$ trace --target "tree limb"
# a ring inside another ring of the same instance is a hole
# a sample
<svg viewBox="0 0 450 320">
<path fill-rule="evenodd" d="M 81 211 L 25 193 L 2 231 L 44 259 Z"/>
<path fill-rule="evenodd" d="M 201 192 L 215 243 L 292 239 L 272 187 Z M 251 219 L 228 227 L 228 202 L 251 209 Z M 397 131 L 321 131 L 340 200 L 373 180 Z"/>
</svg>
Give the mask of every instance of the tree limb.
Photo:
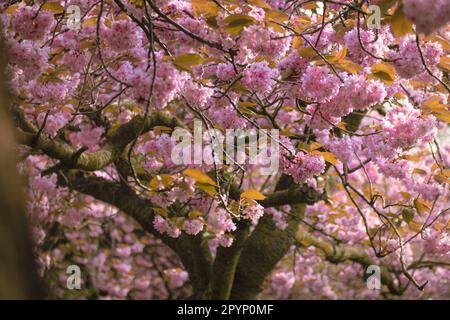
<svg viewBox="0 0 450 320">
<path fill-rule="evenodd" d="M 74 155 L 77 151 L 62 141 L 55 139 L 51 139 L 43 134 L 37 135 L 39 129 L 25 119 L 24 115 L 17 110 L 14 111 L 20 128 L 25 132 L 20 133 L 19 139 L 22 144 L 42 150 L 45 154 L 54 159 L 60 160 L 69 169 L 79 169 L 87 171 L 95 171 L 104 168 L 118 159 L 126 146 L 138 136 L 142 127 L 144 127 L 143 133 L 147 132 L 157 126 L 165 126 L 173 129 L 177 126 L 183 126 L 176 118 L 167 116 L 160 112 L 152 113 L 145 121 L 141 116 L 137 116 L 128 122 L 122 125 L 113 133 L 108 137 L 107 141 L 100 150 L 93 152 L 84 152 L 74 159 Z"/>
<path fill-rule="evenodd" d="M 60 183 L 72 188 L 77 191 L 95 198 L 106 203 L 113 205 L 133 218 L 140 224 L 143 229 L 161 240 L 168 246 L 177 253 L 189 274 L 190 280 L 192 284 L 194 293 L 202 293 L 205 291 L 209 281 L 211 270 L 211 263 L 209 254 L 207 254 L 206 249 L 201 243 L 202 240 L 200 235 L 194 237 L 183 233 L 179 237 L 175 239 L 162 234 L 153 228 L 153 219 L 155 215 L 153 208 L 155 207 L 152 202 L 138 195 L 128 187 L 119 183 L 105 180 L 105 179 L 93 176 L 86 177 L 84 173 L 78 172 L 68 172 L 66 176 L 68 180 L 69 184 L 61 179 Z"/>
<path fill-rule="evenodd" d="M 370 256 L 361 249 L 350 247 L 344 244 L 335 245 L 321 238 L 315 236 L 300 226 L 295 234 L 295 237 L 298 243 L 307 243 L 309 246 L 313 246 L 322 251 L 329 262 L 334 263 L 338 263 L 350 261 L 358 263 L 366 269 L 371 265 L 379 265 Z M 402 291 L 394 284 L 394 279 L 386 268 L 381 266 L 381 283 L 386 285 L 388 288 L 390 293 L 396 295 L 401 295 Z"/>
</svg>

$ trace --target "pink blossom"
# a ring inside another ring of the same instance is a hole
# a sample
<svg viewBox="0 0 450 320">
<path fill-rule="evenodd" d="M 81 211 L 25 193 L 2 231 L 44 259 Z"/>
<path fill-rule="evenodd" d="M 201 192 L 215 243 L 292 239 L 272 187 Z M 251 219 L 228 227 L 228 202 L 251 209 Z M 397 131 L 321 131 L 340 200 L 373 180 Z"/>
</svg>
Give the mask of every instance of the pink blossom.
<svg viewBox="0 0 450 320">
<path fill-rule="evenodd" d="M 360 27 L 358 36 L 358 28 L 356 28 L 345 34 L 344 39 L 346 45 L 348 49 L 348 56 L 356 63 L 366 66 L 370 66 L 378 61 L 378 58 L 383 58 L 388 49 L 387 45 L 392 41 L 392 37 L 387 29 L 383 29 L 377 36 L 373 30 L 365 30 Z M 370 55 L 366 53 L 370 51 Z M 363 48 L 361 45 L 362 41 Z"/>
<path fill-rule="evenodd" d="M 405 78 L 410 78 L 421 73 L 426 72 L 417 46 L 415 37 L 411 35 L 401 39 L 398 52 L 390 52 L 389 57 L 395 60 L 393 64 L 400 75 Z M 426 42 L 425 44 L 421 44 L 421 50 L 427 66 L 432 67 L 439 63 L 440 58 L 443 54 L 442 46 L 436 42 Z"/>
<path fill-rule="evenodd" d="M 267 92 L 274 83 L 275 83 L 273 79 L 277 77 L 277 73 L 276 70 L 270 68 L 267 61 L 260 61 L 262 62 L 257 62 L 251 65 L 245 70 L 244 75 L 241 81 L 246 86 L 250 89 L 262 94 Z"/>
<path fill-rule="evenodd" d="M 165 276 L 168 278 L 170 286 L 173 288 L 178 288 L 180 287 L 187 281 L 188 277 L 188 273 L 185 271 L 178 269 L 169 269 L 164 271 Z"/>
<path fill-rule="evenodd" d="M 264 207 L 257 203 L 258 204 L 251 205 L 247 207 L 243 210 L 243 216 L 248 219 L 252 221 L 253 224 L 257 224 L 260 218 L 263 216 L 264 212 Z"/>
<path fill-rule="evenodd" d="M 86 146 L 92 151 L 96 150 L 104 132 L 103 128 L 97 127 L 93 127 L 88 124 L 84 125 L 80 125 L 80 132 L 74 132 L 69 135 L 72 143 L 79 148 L 82 146 Z"/>
<path fill-rule="evenodd" d="M 116 51 L 123 51 L 134 47 L 140 45 L 140 32 L 130 20 L 119 20 L 113 22 L 110 28 L 105 31 L 104 38 L 106 44 L 111 48 Z"/>
<path fill-rule="evenodd" d="M 337 95 L 339 89 L 340 83 L 338 78 L 334 75 L 330 73 L 326 67 L 308 66 L 301 78 L 302 84 L 302 88 L 303 92 L 306 96 L 314 101 L 320 102 L 324 102 L 328 101 Z"/>
<path fill-rule="evenodd" d="M 204 224 L 200 221 L 196 219 L 186 219 L 184 223 L 183 228 L 186 233 L 192 235 L 196 235 L 202 231 L 204 227 Z"/>
<path fill-rule="evenodd" d="M 325 168 L 325 162 L 322 156 L 318 155 L 312 155 L 306 154 L 302 152 L 298 152 L 293 158 L 289 155 L 285 155 L 281 160 L 281 165 L 283 172 L 293 177 L 296 183 L 300 183 L 304 182 L 308 179 L 323 172 Z"/>
<path fill-rule="evenodd" d="M 275 274 L 272 278 L 272 288 L 277 292 L 277 296 L 281 299 L 285 299 L 289 295 L 289 291 L 291 290 L 295 283 L 295 277 L 293 273 L 291 272 L 280 272 Z"/>
<path fill-rule="evenodd" d="M 178 228 L 174 226 L 164 218 L 156 214 L 153 221 L 153 225 L 156 230 L 163 234 L 166 233 L 171 237 L 173 238 L 177 238 L 180 236 L 181 232 Z"/>
<path fill-rule="evenodd" d="M 450 15 L 450 2 L 447 0 L 425 1 L 421 0 L 404 0 L 403 10 L 405 14 L 416 26 L 418 32 L 423 32 L 427 34 L 444 26 L 449 19 Z"/>
<path fill-rule="evenodd" d="M 17 33 L 24 39 L 31 40 L 39 40 L 43 38 L 53 27 L 55 20 L 52 13 L 48 11 L 42 10 L 37 11 L 37 9 L 25 6 L 18 9 L 13 16 L 12 21 L 12 26 Z"/>
</svg>

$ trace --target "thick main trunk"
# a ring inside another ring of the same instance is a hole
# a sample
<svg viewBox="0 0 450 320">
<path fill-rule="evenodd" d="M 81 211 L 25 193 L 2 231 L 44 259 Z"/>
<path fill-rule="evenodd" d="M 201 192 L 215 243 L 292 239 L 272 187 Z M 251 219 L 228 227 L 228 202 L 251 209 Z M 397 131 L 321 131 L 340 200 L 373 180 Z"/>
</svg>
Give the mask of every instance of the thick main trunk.
<svg viewBox="0 0 450 320">
<path fill-rule="evenodd" d="M 240 259 L 236 269 L 233 286 L 230 297 L 232 299 L 256 299 L 259 294 L 263 291 L 267 283 L 268 278 L 279 261 L 283 258 L 294 243 L 295 243 L 294 236 L 299 224 L 299 218 L 303 215 L 305 206 L 304 204 L 294 205 L 293 214 L 289 219 L 287 230 L 281 230 L 275 226 L 271 216 L 265 215 L 261 220 L 247 241 L 242 251 Z"/>
<path fill-rule="evenodd" d="M 228 248 L 222 247 L 218 248 L 214 263 L 212 277 L 209 284 L 208 291 L 204 297 L 205 299 L 224 300 L 230 299 L 231 291 L 233 287 L 236 269 L 240 259 L 244 246 L 249 234 L 250 228 L 248 221 L 242 221 L 238 224 L 238 228 L 234 234 L 235 239 L 232 246 Z"/>
</svg>

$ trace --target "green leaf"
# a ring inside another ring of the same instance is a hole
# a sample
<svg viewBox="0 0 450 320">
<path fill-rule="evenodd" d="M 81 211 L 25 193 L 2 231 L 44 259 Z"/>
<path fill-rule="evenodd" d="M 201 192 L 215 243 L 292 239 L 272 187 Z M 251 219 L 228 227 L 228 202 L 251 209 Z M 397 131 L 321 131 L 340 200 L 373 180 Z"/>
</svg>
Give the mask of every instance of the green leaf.
<svg viewBox="0 0 450 320">
<path fill-rule="evenodd" d="M 336 158 L 333 153 L 329 152 L 323 152 L 316 150 L 315 150 L 310 153 L 312 155 L 319 155 L 323 157 L 324 159 L 324 160 L 333 165 L 337 165 L 338 160 Z"/>
<path fill-rule="evenodd" d="M 257 190 L 253 189 L 250 189 L 245 191 L 239 196 L 243 199 L 261 200 L 264 200 L 266 197 L 261 193 Z"/>
<path fill-rule="evenodd" d="M 245 108 L 257 106 L 257 104 L 253 102 L 250 102 L 246 101 L 244 102 L 239 102 L 238 105 L 239 108 Z"/>
<path fill-rule="evenodd" d="M 336 64 L 336 67 L 345 71 L 353 74 L 357 74 L 364 69 L 359 65 L 351 62 L 349 60 L 343 59 L 343 60 Z"/>
<path fill-rule="evenodd" d="M 446 110 L 442 111 L 434 111 L 432 114 L 437 118 L 442 121 L 444 121 L 450 124 L 450 112 L 449 112 Z"/>
<path fill-rule="evenodd" d="M 409 34 L 413 32 L 413 27 L 412 23 L 405 15 L 403 11 L 403 4 L 400 4 L 392 17 L 391 22 L 392 29 L 395 34 L 399 37 L 401 37 L 407 34 Z"/>
<path fill-rule="evenodd" d="M 164 217 L 168 217 L 168 210 L 163 208 L 153 208 L 153 211 L 157 214 Z"/>
<path fill-rule="evenodd" d="M 15 4 L 8 7 L 8 8 L 4 10 L 5 13 L 10 14 L 14 14 L 17 10 L 19 8 L 19 4 Z"/>
<path fill-rule="evenodd" d="M 380 79 L 381 80 L 387 84 L 392 84 L 395 80 L 395 68 L 391 65 L 387 63 L 383 62 L 382 62 L 372 66 L 371 70 L 372 72 L 371 77 Z"/>
<path fill-rule="evenodd" d="M 276 10 L 267 10 L 265 16 L 266 19 L 274 21 L 279 23 L 283 23 L 289 21 L 289 15 L 286 13 L 282 11 Z"/>
<path fill-rule="evenodd" d="M 192 72 L 192 67 L 200 64 L 205 60 L 198 54 L 190 54 L 192 53 L 188 54 L 181 55 L 175 58 L 173 62 L 180 69 L 184 71 Z"/>
<path fill-rule="evenodd" d="M 271 10 L 272 8 L 266 1 L 262 0 L 248 0 L 248 3 L 254 6 L 256 6 L 265 9 Z"/>
<path fill-rule="evenodd" d="M 218 8 L 217 4 L 213 1 L 209 0 L 192 0 L 191 3 L 194 15 L 194 16 L 199 17 L 197 16 L 203 15 L 209 17 L 213 17 L 217 16 L 218 12 Z"/>
<path fill-rule="evenodd" d="M 414 201 L 414 205 L 416 209 L 419 214 L 420 215 L 425 212 L 430 212 L 431 209 L 422 201 L 419 199 L 415 199 Z"/>
<path fill-rule="evenodd" d="M 64 7 L 57 3 L 56 3 L 47 2 L 42 5 L 41 9 L 52 12 L 52 13 L 56 14 L 60 14 L 64 12 Z"/>
<path fill-rule="evenodd" d="M 203 191 L 208 194 L 208 195 L 212 197 L 216 194 L 216 190 L 215 187 L 209 184 L 207 184 L 197 183 L 196 185 L 198 189 Z"/>
<path fill-rule="evenodd" d="M 244 27 L 248 26 L 254 23 L 256 21 L 251 17 L 246 15 L 238 14 L 233 14 L 224 19 L 223 23 L 227 24 L 225 30 L 231 34 L 236 35 L 237 35 L 242 31 Z"/>
<path fill-rule="evenodd" d="M 192 178 L 197 182 L 203 184 L 209 185 L 216 186 L 216 182 L 213 180 L 206 174 L 199 170 L 195 169 L 185 169 L 183 172 L 183 174 Z"/>
<path fill-rule="evenodd" d="M 204 214 L 202 212 L 198 211 L 194 211 L 196 210 L 189 212 L 189 218 L 193 219 L 204 216 Z"/>
<path fill-rule="evenodd" d="M 450 179 L 444 176 L 444 175 L 438 174 L 440 175 L 435 175 L 433 176 L 434 180 L 440 183 L 446 184 L 450 184 Z"/>
<path fill-rule="evenodd" d="M 408 208 L 404 208 L 402 212 L 402 216 L 405 222 L 408 224 L 413 220 L 415 214 L 414 210 Z"/>
</svg>

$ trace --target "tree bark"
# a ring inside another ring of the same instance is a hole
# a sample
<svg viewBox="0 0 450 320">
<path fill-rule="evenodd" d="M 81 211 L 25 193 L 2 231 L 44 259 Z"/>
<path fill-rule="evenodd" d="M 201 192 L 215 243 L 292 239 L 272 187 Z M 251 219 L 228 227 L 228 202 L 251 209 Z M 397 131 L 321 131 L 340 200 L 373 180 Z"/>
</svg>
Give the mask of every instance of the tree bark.
<svg viewBox="0 0 450 320">
<path fill-rule="evenodd" d="M 371 265 L 378 265 L 378 263 L 362 250 L 342 244 L 336 245 L 313 235 L 307 231 L 303 227 L 299 227 L 295 235 L 295 237 L 298 243 L 307 243 L 308 246 L 313 246 L 323 252 L 327 261 L 333 263 L 354 262 L 359 264 L 365 269 Z M 402 291 L 396 284 L 389 270 L 383 266 L 380 276 L 381 276 L 381 283 L 387 286 L 391 294 L 396 295 L 401 295 Z"/>
<path fill-rule="evenodd" d="M 27 222 L 25 200 L 23 192 L 23 186 L 17 170 L 16 147 L 14 140 L 12 123 L 8 108 L 8 96 L 5 82 L 4 69 L 6 62 L 4 43 L 0 43 L 0 168 L 0 299 L 26 299 L 41 298 L 43 291 L 38 279 L 36 265 L 33 253 L 29 230 Z"/>
</svg>

